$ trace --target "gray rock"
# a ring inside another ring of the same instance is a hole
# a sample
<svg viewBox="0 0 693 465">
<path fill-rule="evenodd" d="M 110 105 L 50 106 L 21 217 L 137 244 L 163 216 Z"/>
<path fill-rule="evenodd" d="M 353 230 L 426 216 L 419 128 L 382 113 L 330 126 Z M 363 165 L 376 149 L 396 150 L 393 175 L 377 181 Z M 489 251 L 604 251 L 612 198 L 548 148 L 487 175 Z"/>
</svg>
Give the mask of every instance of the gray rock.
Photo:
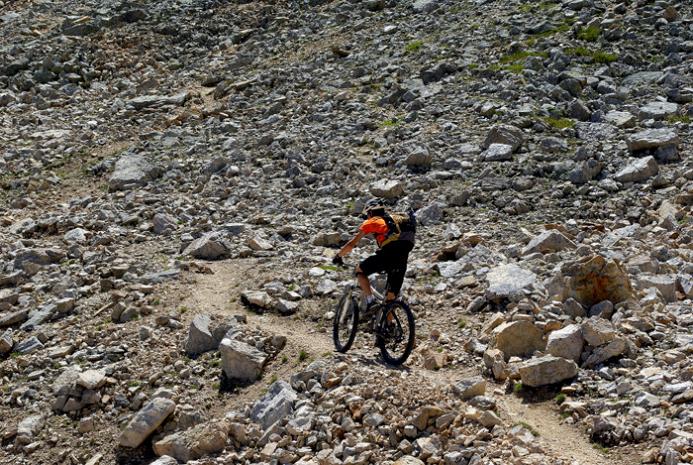
<svg viewBox="0 0 693 465">
<path fill-rule="evenodd" d="M 520 364 L 519 369 L 521 380 L 523 385 L 531 387 L 535 387 L 557 383 L 576 376 L 578 371 L 577 364 L 571 360 L 567 360 L 563 358 L 548 355 L 542 357 L 534 358 Z"/>
<path fill-rule="evenodd" d="M 427 168 L 431 166 L 433 158 L 429 151 L 425 146 L 419 145 L 414 145 L 416 146 L 410 147 L 409 152 L 406 157 L 404 161 L 407 166 L 413 168 Z"/>
<path fill-rule="evenodd" d="M 143 408 L 136 413 L 122 432 L 119 441 L 120 445 L 124 447 L 135 448 L 142 444 L 174 411 L 176 405 L 174 401 L 165 398 L 157 397 L 148 402 Z"/>
<path fill-rule="evenodd" d="M 134 98 L 128 101 L 128 104 L 132 106 L 137 110 L 139 110 L 150 107 L 157 107 L 167 105 L 179 106 L 184 104 L 191 95 L 187 92 L 182 92 L 172 96 L 154 95 L 147 95 Z"/>
<path fill-rule="evenodd" d="M 279 380 L 273 383 L 266 394 L 254 404 L 250 413 L 250 418 L 255 422 L 260 424 L 265 430 L 277 422 L 286 418 L 293 412 L 294 407 L 294 403 L 298 398 L 297 394 L 287 382 Z"/>
<path fill-rule="evenodd" d="M 274 306 L 273 299 L 269 295 L 269 294 L 263 291 L 258 291 L 244 290 L 241 294 L 241 300 L 243 304 L 252 308 L 256 310 L 271 310 Z"/>
<path fill-rule="evenodd" d="M 623 354 L 627 349 L 627 344 L 624 338 L 617 338 L 604 345 L 594 349 L 583 365 L 583 367 L 590 368 L 596 365 Z"/>
<path fill-rule="evenodd" d="M 218 345 L 218 341 L 215 340 L 209 327 L 211 320 L 210 315 L 198 314 L 193 319 L 190 324 L 187 337 L 184 344 L 186 353 L 193 356 L 217 349 Z"/>
<path fill-rule="evenodd" d="M 586 312 L 583 306 L 577 301 L 570 296 L 563 304 L 563 314 L 570 316 L 571 318 L 582 317 L 586 317 Z"/>
<path fill-rule="evenodd" d="M 532 322 L 523 320 L 502 323 L 491 332 L 491 342 L 490 346 L 502 351 L 506 362 L 510 357 L 517 356 L 527 356 L 538 350 L 544 350 L 546 344 L 543 340 L 543 332 L 536 326 Z"/>
<path fill-rule="evenodd" d="M 594 305 L 589 309 L 588 313 L 588 317 L 595 317 L 610 320 L 613 314 L 614 310 L 614 306 L 612 302 L 608 300 L 605 300 Z"/>
<path fill-rule="evenodd" d="M 79 374 L 76 384 L 86 389 L 91 390 L 95 390 L 101 388 L 105 384 L 106 380 L 106 375 L 104 371 L 100 370 L 87 370 Z"/>
<path fill-rule="evenodd" d="M 568 177 L 571 182 L 578 185 L 584 184 L 595 178 L 601 172 L 603 165 L 600 161 L 593 159 L 589 159 L 581 163 L 569 173 Z"/>
<path fill-rule="evenodd" d="M 639 151 L 655 149 L 660 147 L 673 146 L 677 146 L 680 142 L 679 136 L 677 134 L 673 129 L 665 128 L 660 128 L 658 129 L 648 129 L 629 136 L 626 140 L 628 148 L 631 152 L 639 152 Z"/>
<path fill-rule="evenodd" d="M 656 82 L 662 77 L 664 73 L 660 71 L 642 71 L 630 75 L 623 79 L 622 85 L 628 87 L 635 87 Z"/>
<path fill-rule="evenodd" d="M 404 188 L 403 184 L 399 181 L 391 180 L 379 180 L 370 185 L 370 193 L 376 197 L 388 199 L 393 199 L 401 197 L 404 193 Z"/>
<path fill-rule="evenodd" d="M 338 232 L 328 232 L 324 233 L 320 233 L 316 235 L 313 241 L 313 245 L 325 247 L 335 247 L 341 245 L 341 234 Z"/>
<path fill-rule="evenodd" d="M 32 336 L 28 338 L 20 342 L 14 347 L 14 351 L 18 353 L 23 355 L 30 354 L 44 347 L 39 338 Z"/>
<path fill-rule="evenodd" d="M 511 145 L 499 143 L 493 143 L 485 150 L 480 154 L 480 158 L 484 161 L 507 161 L 512 160 L 513 156 L 513 149 Z"/>
<path fill-rule="evenodd" d="M 653 156 L 648 156 L 641 159 L 637 159 L 621 170 L 614 176 L 614 179 L 620 182 L 637 182 L 645 180 L 655 175 L 659 172 L 659 167 Z"/>
<path fill-rule="evenodd" d="M 548 354 L 578 362 L 580 358 L 584 344 L 581 326 L 574 324 L 549 333 L 547 341 L 546 350 Z"/>
<path fill-rule="evenodd" d="M 23 309 L 16 311 L 0 316 L 0 328 L 11 326 L 26 321 L 29 315 L 29 309 Z"/>
<path fill-rule="evenodd" d="M 64 234 L 63 238 L 66 243 L 70 244 L 74 243 L 81 244 L 85 243 L 87 239 L 86 235 L 87 231 L 81 228 L 75 228 L 68 231 Z"/>
<path fill-rule="evenodd" d="M 443 212 L 439 203 L 435 202 L 416 211 L 415 215 L 419 223 L 423 225 L 431 225 L 440 222 L 443 216 Z"/>
<path fill-rule="evenodd" d="M 667 118 L 668 116 L 675 115 L 678 110 L 678 106 L 676 103 L 657 101 L 653 101 L 639 108 L 639 116 L 641 120 L 651 119 L 660 120 Z"/>
<path fill-rule="evenodd" d="M 154 233 L 160 235 L 164 235 L 176 230 L 177 226 L 177 222 L 176 218 L 171 215 L 164 213 L 157 213 L 152 217 L 153 229 Z"/>
<path fill-rule="evenodd" d="M 155 461 L 150 463 L 150 465 L 178 465 L 178 461 L 174 458 L 170 456 L 166 455 L 160 457 L 156 460 Z"/>
<path fill-rule="evenodd" d="M 642 274 L 637 276 L 641 288 L 653 287 L 659 290 L 666 301 L 667 302 L 676 302 L 676 275 L 662 275 Z"/>
<path fill-rule="evenodd" d="M 412 5 L 412 7 L 416 12 L 421 13 L 426 13 L 430 12 L 434 10 L 439 6 L 440 0 L 415 0 Z"/>
<path fill-rule="evenodd" d="M 502 144 L 509 145 L 512 149 L 512 153 L 518 150 L 524 142 L 524 135 L 521 129 L 510 125 L 497 125 L 492 128 L 481 145 L 481 148 L 485 150 L 489 148 L 493 144 Z"/>
<path fill-rule="evenodd" d="M 32 415 L 25 418 L 17 425 L 17 435 L 16 440 L 18 444 L 25 445 L 31 443 L 33 439 L 40 431 L 43 427 L 45 422 L 43 415 Z"/>
<path fill-rule="evenodd" d="M 485 394 L 486 388 L 486 381 L 480 377 L 475 377 L 473 378 L 463 379 L 458 381 L 452 386 L 453 392 L 463 400 L 467 400 L 477 396 L 481 396 Z"/>
<path fill-rule="evenodd" d="M 604 117 L 604 121 L 614 125 L 620 128 L 629 128 L 634 126 L 636 121 L 635 117 L 632 113 L 625 111 L 618 111 L 614 110 L 608 112 Z"/>
<path fill-rule="evenodd" d="M 13 335 L 12 329 L 7 329 L 0 337 L 0 354 L 4 354 L 11 351 L 14 344 L 12 333 Z"/>
<path fill-rule="evenodd" d="M 189 244 L 184 253 L 199 259 L 210 260 L 215 260 L 225 258 L 229 252 L 229 248 L 226 243 L 226 241 L 217 233 L 213 232 L 204 235 Z"/>
<path fill-rule="evenodd" d="M 262 373 L 264 365 L 267 360 L 267 355 L 253 347 L 243 342 L 236 340 L 225 338 L 220 343 L 219 348 L 222 358 L 222 368 L 224 373 L 228 379 L 234 382 L 245 383 L 257 381 Z"/>
<path fill-rule="evenodd" d="M 118 159 L 115 165 L 114 171 L 109 180 L 109 190 L 114 191 L 125 190 L 146 185 L 149 182 L 157 178 L 160 174 L 159 168 L 147 160 L 144 155 L 133 153 L 126 153 Z"/>
<path fill-rule="evenodd" d="M 517 301 L 525 296 L 525 291 L 531 291 L 536 282 L 536 275 L 532 272 L 522 268 L 514 264 L 507 264 L 498 266 L 490 270 L 486 278 L 489 284 L 486 294 L 487 299 L 493 301 L 500 301 L 504 299 L 508 299 L 512 301 Z"/>
<path fill-rule="evenodd" d="M 599 318 L 590 318 L 582 324 L 582 334 L 584 339 L 590 346 L 595 347 L 605 344 L 613 340 L 616 336 L 616 332 L 610 321 Z"/>
<path fill-rule="evenodd" d="M 555 230 L 547 230 L 534 237 L 523 250 L 521 254 L 526 255 L 534 253 L 549 253 L 556 252 L 567 249 L 573 249 L 576 247 L 574 243 L 559 232 Z"/>
<path fill-rule="evenodd" d="M 405 456 L 400 458 L 393 463 L 393 465 L 425 465 L 425 462 L 417 458 L 410 456 Z"/>
</svg>

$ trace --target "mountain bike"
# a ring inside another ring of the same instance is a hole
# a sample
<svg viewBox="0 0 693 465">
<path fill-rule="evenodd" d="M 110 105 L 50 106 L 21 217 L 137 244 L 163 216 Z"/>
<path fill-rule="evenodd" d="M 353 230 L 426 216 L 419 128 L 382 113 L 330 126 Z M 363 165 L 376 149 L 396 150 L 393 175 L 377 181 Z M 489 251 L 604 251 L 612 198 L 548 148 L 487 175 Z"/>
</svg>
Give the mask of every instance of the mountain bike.
<svg viewBox="0 0 693 465">
<path fill-rule="evenodd" d="M 384 301 L 383 295 L 374 289 L 373 292 L 376 302 L 368 311 L 372 318 L 365 318 L 365 323 L 372 324 L 372 328 L 376 338 L 376 345 L 379 349 L 385 362 L 395 366 L 403 364 L 410 355 L 414 345 L 415 337 L 415 326 L 413 313 L 407 304 L 399 299 L 388 302 Z M 356 292 L 357 286 L 353 283 L 346 286 L 336 308 L 333 323 L 333 339 L 337 352 L 346 353 L 351 347 L 355 339 L 359 324 L 361 301 L 356 297 L 361 295 Z"/>
</svg>

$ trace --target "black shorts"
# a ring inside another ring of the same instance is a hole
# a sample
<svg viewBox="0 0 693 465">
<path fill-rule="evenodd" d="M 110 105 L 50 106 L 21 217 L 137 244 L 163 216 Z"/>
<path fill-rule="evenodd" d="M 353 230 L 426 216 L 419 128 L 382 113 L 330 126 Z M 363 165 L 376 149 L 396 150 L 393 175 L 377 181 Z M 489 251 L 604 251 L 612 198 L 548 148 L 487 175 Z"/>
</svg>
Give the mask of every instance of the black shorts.
<svg viewBox="0 0 693 465">
<path fill-rule="evenodd" d="M 387 290 L 398 296 L 402 286 L 407 268 L 408 256 L 413 247 L 413 243 L 406 241 L 394 241 L 380 249 L 373 255 L 362 261 L 359 265 L 363 273 L 367 276 L 379 272 L 387 272 Z"/>
</svg>

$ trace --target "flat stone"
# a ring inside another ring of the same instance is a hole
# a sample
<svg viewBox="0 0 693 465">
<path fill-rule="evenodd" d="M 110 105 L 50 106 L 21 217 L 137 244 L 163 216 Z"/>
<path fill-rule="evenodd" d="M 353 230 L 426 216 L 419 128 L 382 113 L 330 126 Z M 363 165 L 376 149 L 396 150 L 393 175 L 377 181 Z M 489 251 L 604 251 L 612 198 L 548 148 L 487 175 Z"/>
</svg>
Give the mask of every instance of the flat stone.
<svg viewBox="0 0 693 465">
<path fill-rule="evenodd" d="M 555 230 L 547 230 L 532 239 L 523 250 L 521 254 L 526 255 L 534 253 L 552 253 L 567 249 L 573 249 L 576 247 L 574 243 L 559 232 Z"/>
<path fill-rule="evenodd" d="M 626 140 L 628 148 L 631 152 L 636 152 L 653 149 L 666 146 L 677 146 L 680 142 L 679 136 L 677 134 L 673 129 L 665 128 L 659 128 L 657 129 L 648 129 L 629 136 Z"/>
<path fill-rule="evenodd" d="M 662 120 L 677 113 L 678 109 L 678 104 L 670 102 L 654 101 L 646 104 L 639 109 L 639 116 L 641 120 L 651 119 Z"/>
<path fill-rule="evenodd" d="M 80 374 L 77 380 L 77 384 L 85 388 L 85 389 L 94 390 L 98 389 L 104 385 L 106 380 L 106 376 L 104 372 L 100 370 L 86 370 Z"/>
<path fill-rule="evenodd" d="M 615 180 L 621 182 L 637 182 L 645 180 L 656 175 L 659 171 L 659 167 L 656 160 L 651 155 L 643 158 L 635 160 L 619 171 L 614 177 Z"/>
<path fill-rule="evenodd" d="M 541 357 L 534 358 L 520 364 L 519 369 L 522 384 L 531 387 L 535 387 L 557 383 L 577 376 L 578 368 L 574 361 L 550 355 Z"/>
<path fill-rule="evenodd" d="M 624 111 L 610 111 L 604 116 L 604 120 L 609 123 L 614 125 L 620 128 L 629 128 L 634 126 L 636 121 L 635 117 L 632 113 Z"/>
<path fill-rule="evenodd" d="M 20 342 L 14 347 L 14 351 L 23 355 L 30 354 L 34 352 L 43 348 L 43 345 L 37 337 L 32 336 Z"/>
<path fill-rule="evenodd" d="M 134 153 L 126 153 L 118 159 L 115 165 L 114 171 L 109 180 L 109 189 L 112 191 L 124 190 L 145 185 L 159 176 L 160 172 L 159 168 L 146 159 L 145 155 Z"/>
<path fill-rule="evenodd" d="M 393 180 L 379 180 L 370 185 L 370 193 L 376 197 L 388 199 L 393 199 L 401 197 L 404 193 L 404 188 L 403 184 L 399 181 Z"/>
<path fill-rule="evenodd" d="M 486 380 L 480 377 L 473 377 L 475 378 L 462 379 L 453 384 L 453 392 L 463 400 L 467 400 L 477 396 L 484 395 L 486 390 Z"/>
<path fill-rule="evenodd" d="M 643 288 L 653 287 L 659 290 L 666 302 L 676 302 L 676 297 L 677 281 L 675 275 L 665 275 L 641 274 L 637 276 L 640 288 L 645 289 Z"/>
<path fill-rule="evenodd" d="M 595 348 L 591 354 L 584 363 L 582 367 L 590 368 L 596 365 L 623 354 L 627 348 L 626 340 L 622 338 L 617 338 L 602 346 Z"/>
<path fill-rule="evenodd" d="M 510 125 L 505 125 L 503 124 L 492 127 L 480 147 L 485 150 L 489 148 L 493 144 L 503 144 L 511 147 L 511 152 L 516 152 L 524 142 L 524 134 L 520 128 Z"/>
<path fill-rule="evenodd" d="M 188 92 L 182 92 L 172 96 L 156 95 L 147 95 L 134 98 L 126 102 L 137 110 L 139 110 L 150 107 L 155 107 L 167 105 L 172 105 L 179 106 L 184 104 L 188 99 L 190 95 Z"/>
<path fill-rule="evenodd" d="M 229 380 L 242 383 L 253 382 L 259 379 L 268 355 L 241 341 L 224 338 L 220 343 L 219 348 L 222 358 L 222 364 L 223 372 Z"/>
<path fill-rule="evenodd" d="M 184 253 L 198 259 L 211 260 L 217 260 L 226 257 L 229 252 L 229 248 L 225 242 L 217 232 L 211 232 L 213 233 L 208 233 L 190 243 Z"/>
<path fill-rule="evenodd" d="M 612 341 L 616 336 L 616 331 L 610 321 L 600 318 L 590 318 L 581 325 L 583 338 L 590 346 L 597 347 Z"/>
<path fill-rule="evenodd" d="M 506 299 L 513 301 L 518 301 L 525 296 L 525 291 L 530 291 L 536 282 L 536 275 L 532 272 L 522 268 L 514 264 L 501 265 L 490 270 L 486 277 L 489 284 L 486 294 L 487 299 L 493 301 L 499 301 Z"/>
<path fill-rule="evenodd" d="M 20 323 L 24 322 L 28 317 L 29 313 L 29 309 L 24 309 L 6 314 L 0 317 L 0 328 L 14 325 Z"/>
<path fill-rule="evenodd" d="M 512 160 L 513 156 L 513 150 L 512 146 L 507 144 L 493 143 L 485 150 L 480 154 L 480 158 L 485 161 L 507 161 Z"/>
<path fill-rule="evenodd" d="M 166 419 L 175 409 L 176 404 L 172 400 L 164 398 L 158 397 L 153 399 L 149 402 L 139 411 L 135 415 L 122 432 L 119 442 L 121 446 L 133 448 L 137 447 L 143 443 Z"/>
</svg>

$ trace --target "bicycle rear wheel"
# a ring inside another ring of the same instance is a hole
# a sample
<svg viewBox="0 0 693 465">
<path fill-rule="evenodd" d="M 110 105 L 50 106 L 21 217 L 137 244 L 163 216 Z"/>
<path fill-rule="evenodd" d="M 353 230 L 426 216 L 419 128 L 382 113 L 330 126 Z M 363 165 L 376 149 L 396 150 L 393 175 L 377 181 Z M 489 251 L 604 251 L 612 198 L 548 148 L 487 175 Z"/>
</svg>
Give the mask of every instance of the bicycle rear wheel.
<svg viewBox="0 0 693 465">
<path fill-rule="evenodd" d="M 333 340 L 337 351 L 343 353 L 349 350 L 354 341 L 358 327 L 359 311 L 358 305 L 352 291 L 348 289 L 343 294 L 335 310 L 335 314 L 333 322 Z"/>
<path fill-rule="evenodd" d="M 415 340 L 415 326 L 413 313 L 408 306 L 402 302 L 396 301 L 387 305 L 382 313 L 378 327 L 376 342 L 386 363 L 393 365 L 400 365 L 404 363 L 412 352 Z"/>
</svg>

